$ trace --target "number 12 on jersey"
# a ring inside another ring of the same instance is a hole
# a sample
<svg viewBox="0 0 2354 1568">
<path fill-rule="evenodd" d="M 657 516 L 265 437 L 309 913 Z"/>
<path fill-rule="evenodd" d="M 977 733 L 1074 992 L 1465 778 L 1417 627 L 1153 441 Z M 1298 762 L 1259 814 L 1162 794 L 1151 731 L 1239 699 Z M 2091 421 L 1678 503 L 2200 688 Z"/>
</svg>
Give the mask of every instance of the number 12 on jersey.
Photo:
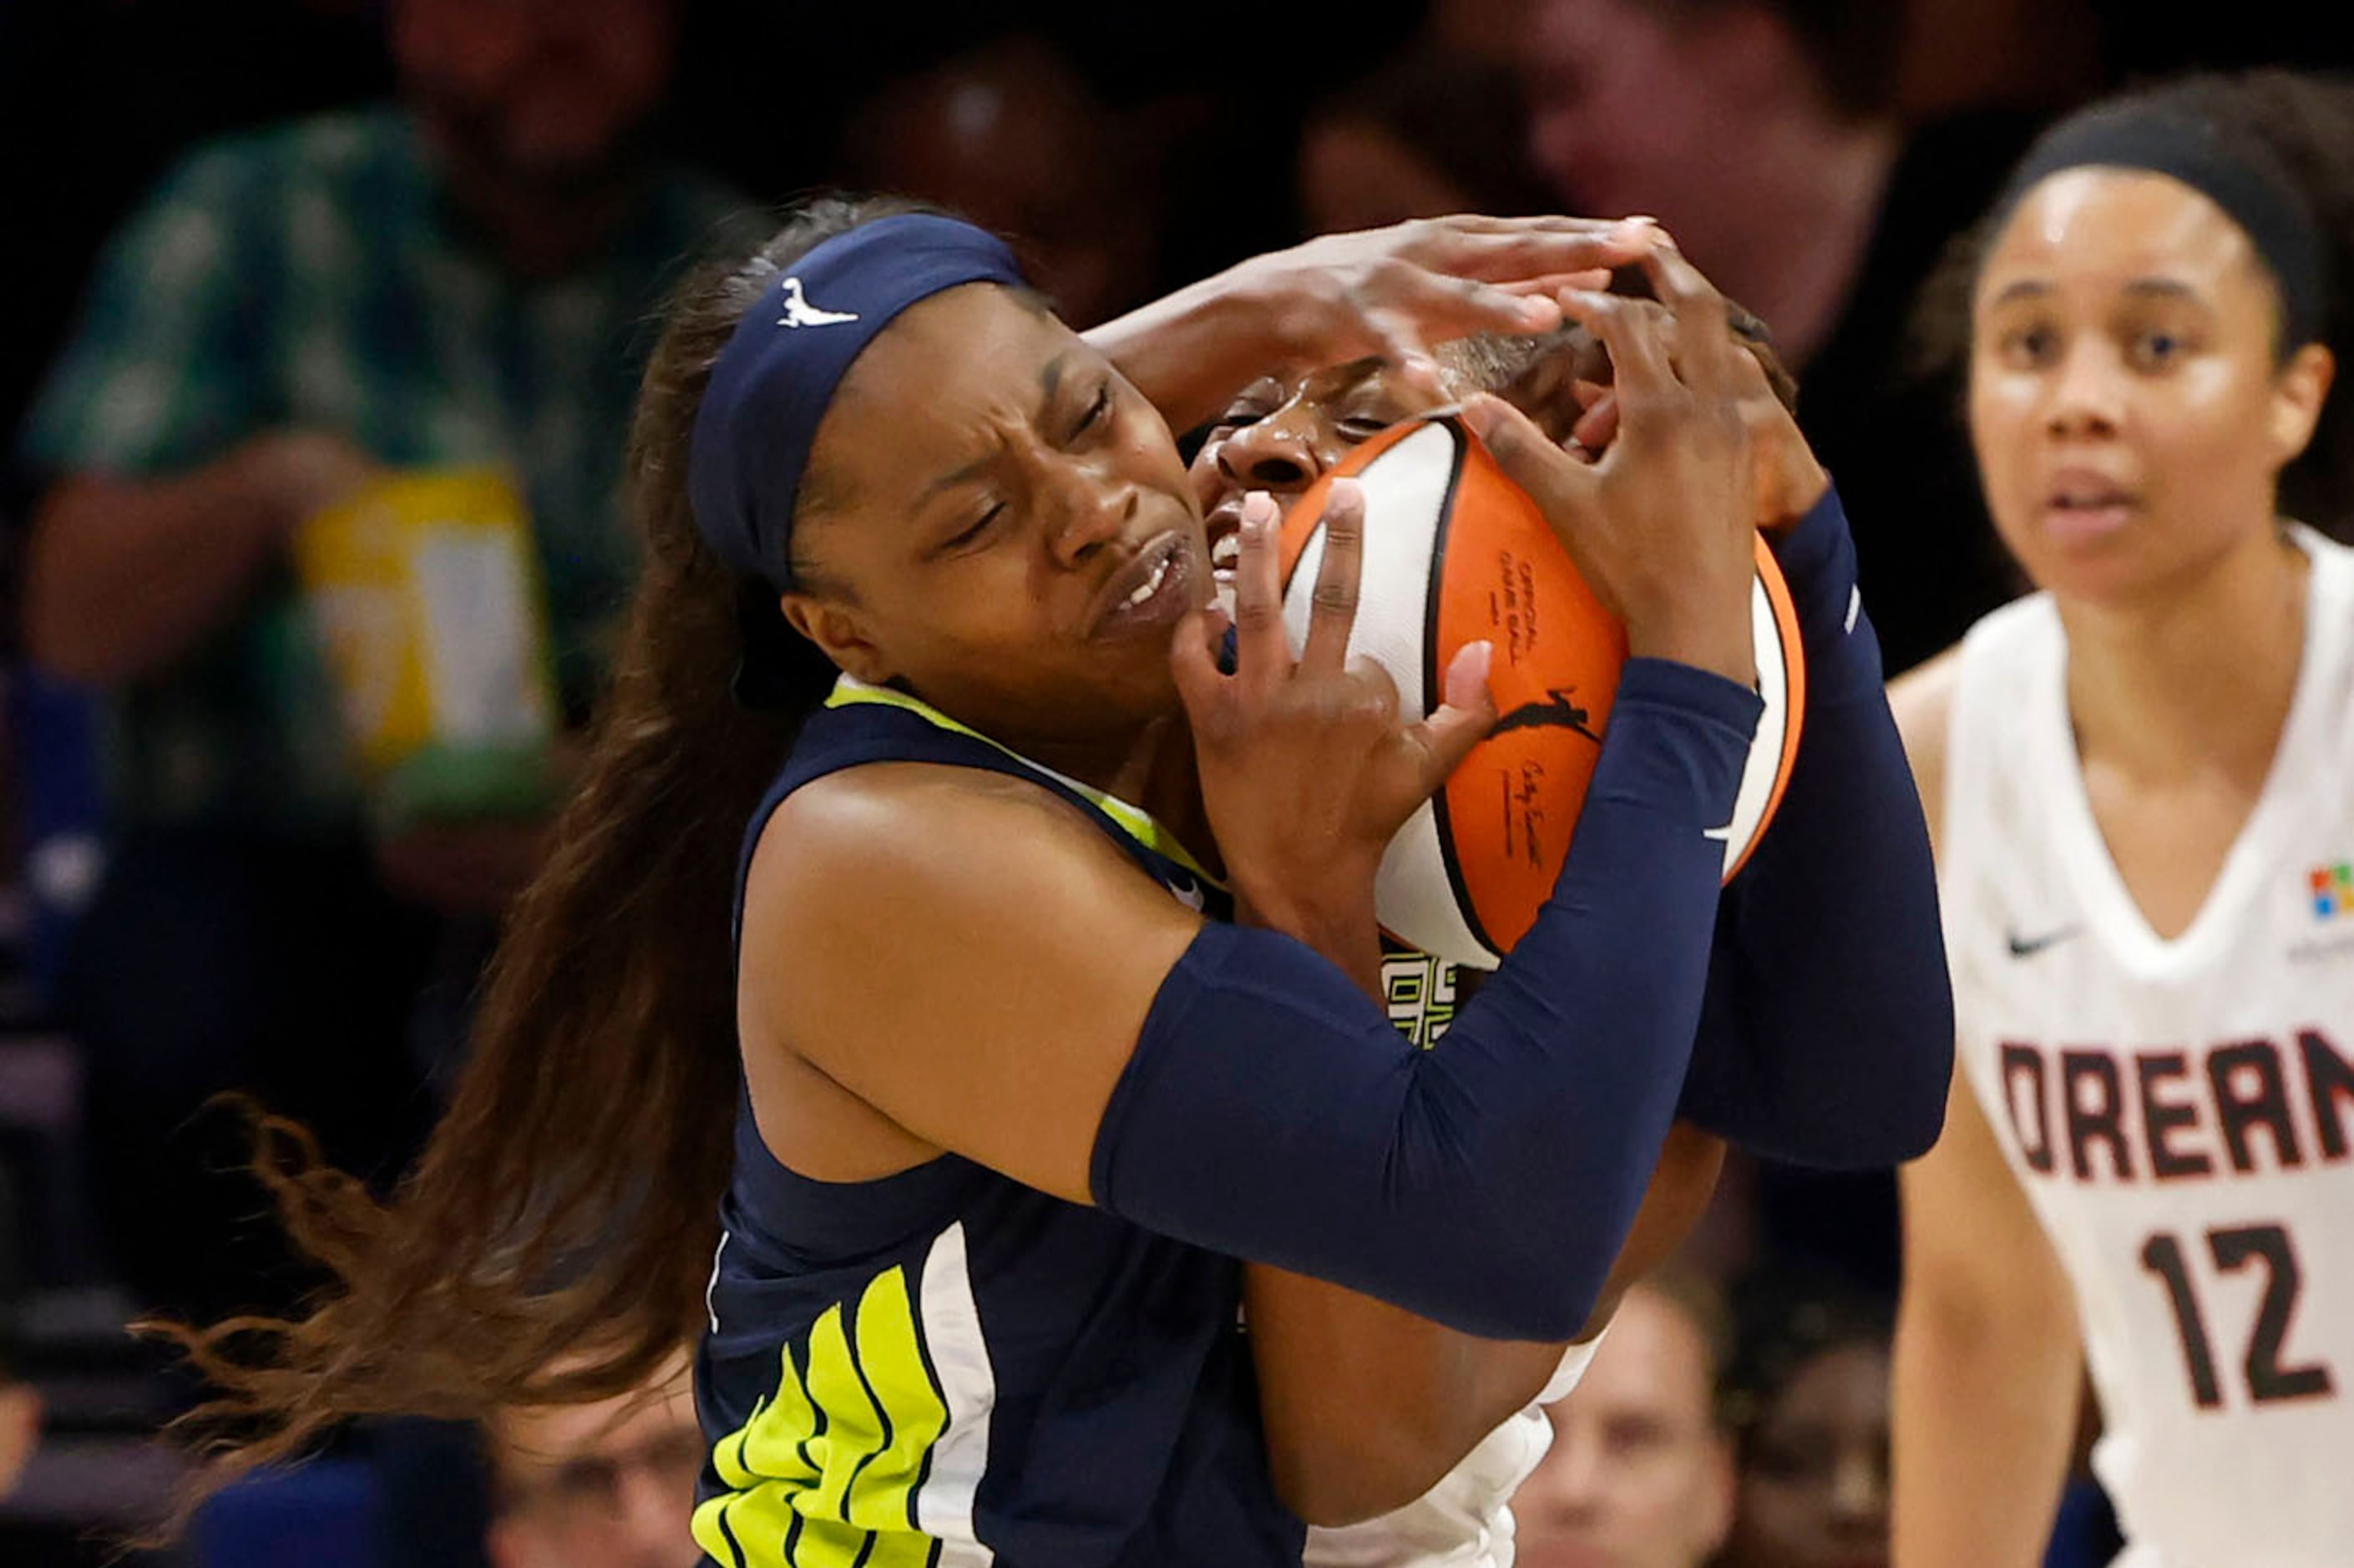
<svg viewBox="0 0 2354 1568">
<path fill-rule="evenodd" d="M 2262 1298 L 2243 1361 L 2250 1400 L 2256 1404 L 2327 1396 L 2335 1392 L 2334 1377 L 2327 1365 L 2283 1366 L 2281 1357 L 2297 1305 L 2303 1278 L 2288 1233 L 2278 1224 L 2213 1229 L 2206 1233 L 2207 1249 L 2218 1272 L 2236 1274 L 2253 1264 L 2263 1265 L 2264 1279 Z M 2141 1266 L 2159 1278 L 2169 1297 L 2196 1404 L 2202 1408 L 2219 1408 L 2223 1402 L 2212 1340 L 2191 1271 L 2190 1254 L 2175 1233 L 2157 1232 L 2148 1236 L 2140 1251 Z"/>
</svg>

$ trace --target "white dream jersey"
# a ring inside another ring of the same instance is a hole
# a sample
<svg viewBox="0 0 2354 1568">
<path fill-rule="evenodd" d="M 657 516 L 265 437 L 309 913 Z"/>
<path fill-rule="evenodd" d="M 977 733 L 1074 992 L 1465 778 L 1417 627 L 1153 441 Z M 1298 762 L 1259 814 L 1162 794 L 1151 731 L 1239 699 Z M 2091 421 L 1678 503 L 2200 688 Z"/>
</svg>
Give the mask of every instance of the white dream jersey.
<svg viewBox="0 0 2354 1568">
<path fill-rule="evenodd" d="M 1965 640 L 1951 720 L 1940 877 L 1964 1069 L 2073 1282 L 2105 1425 L 2093 1462 L 2118 1510 L 2135 1568 L 2340 1568 L 2354 1562 L 2354 554 L 2300 528 L 2296 537 L 2312 559 L 2305 648 L 2287 723 L 2261 796 L 2192 925 L 2170 942 L 2154 936 L 2114 866 L 2090 810 L 2066 714 L 2062 628 L 2049 596 L 2033 596 L 1987 617 Z"/>
</svg>

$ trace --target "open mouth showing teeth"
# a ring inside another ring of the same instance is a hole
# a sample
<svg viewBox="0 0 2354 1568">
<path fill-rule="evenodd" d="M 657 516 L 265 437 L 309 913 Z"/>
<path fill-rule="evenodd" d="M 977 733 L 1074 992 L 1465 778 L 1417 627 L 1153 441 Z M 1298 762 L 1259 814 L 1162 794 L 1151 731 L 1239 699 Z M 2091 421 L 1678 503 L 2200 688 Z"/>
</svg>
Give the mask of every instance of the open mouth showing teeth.
<svg viewBox="0 0 2354 1568">
<path fill-rule="evenodd" d="M 1165 580 L 1170 568 L 1170 556 L 1164 556 L 1155 566 L 1148 578 L 1128 596 L 1124 602 L 1127 607 L 1133 608 L 1146 603 L 1158 592 Z"/>
<path fill-rule="evenodd" d="M 1214 572 L 1223 577 L 1231 575 L 1238 567 L 1240 548 L 1240 535 L 1236 533 L 1227 535 L 1215 542 L 1211 547 L 1210 561 Z"/>
</svg>

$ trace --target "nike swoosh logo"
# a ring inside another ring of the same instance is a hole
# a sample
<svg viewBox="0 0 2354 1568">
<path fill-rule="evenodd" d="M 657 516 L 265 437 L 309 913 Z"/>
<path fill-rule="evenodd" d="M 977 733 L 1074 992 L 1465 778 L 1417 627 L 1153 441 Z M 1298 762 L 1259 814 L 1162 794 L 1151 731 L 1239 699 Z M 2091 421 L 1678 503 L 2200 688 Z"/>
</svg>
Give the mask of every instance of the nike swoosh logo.
<svg viewBox="0 0 2354 1568">
<path fill-rule="evenodd" d="M 2015 929 L 2006 933 L 2009 950 L 2013 958 L 2027 958 L 2078 935 L 2081 929 L 2079 926 L 2073 925 L 2031 938 L 2020 936 Z"/>
</svg>

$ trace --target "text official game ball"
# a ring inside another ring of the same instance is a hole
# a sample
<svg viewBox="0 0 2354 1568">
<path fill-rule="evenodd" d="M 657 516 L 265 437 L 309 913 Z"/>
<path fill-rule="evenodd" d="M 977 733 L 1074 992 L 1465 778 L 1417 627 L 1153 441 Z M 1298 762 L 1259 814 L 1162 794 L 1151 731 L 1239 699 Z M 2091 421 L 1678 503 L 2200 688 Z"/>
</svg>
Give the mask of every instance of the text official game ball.
<svg viewBox="0 0 2354 1568">
<path fill-rule="evenodd" d="M 1355 476 L 1365 497 L 1362 580 L 1349 652 L 1378 662 L 1395 682 L 1403 712 L 1427 715 L 1442 699 L 1444 673 L 1463 645 L 1485 639 L 1494 645 L 1490 684 L 1500 716 L 1494 730 L 1393 839 L 1378 874 L 1375 907 L 1383 927 L 1403 943 L 1458 963 L 1491 969 L 1528 929 L 1555 884 L 1600 751 L 1628 650 L 1623 625 L 1596 599 L 1538 508 L 1455 418 L 1402 423 L 1364 444 L 1290 507 L 1280 534 L 1287 627 L 1295 651 L 1303 646 L 1323 544 L 1320 518 L 1331 477 Z M 1765 709 L 1725 836 L 1725 877 L 1735 874 L 1772 818 L 1795 761 L 1804 705 L 1805 671 L 1795 612 L 1778 567 L 1761 538 L 1752 604 L 1755 660 Z"/>
</svg>

